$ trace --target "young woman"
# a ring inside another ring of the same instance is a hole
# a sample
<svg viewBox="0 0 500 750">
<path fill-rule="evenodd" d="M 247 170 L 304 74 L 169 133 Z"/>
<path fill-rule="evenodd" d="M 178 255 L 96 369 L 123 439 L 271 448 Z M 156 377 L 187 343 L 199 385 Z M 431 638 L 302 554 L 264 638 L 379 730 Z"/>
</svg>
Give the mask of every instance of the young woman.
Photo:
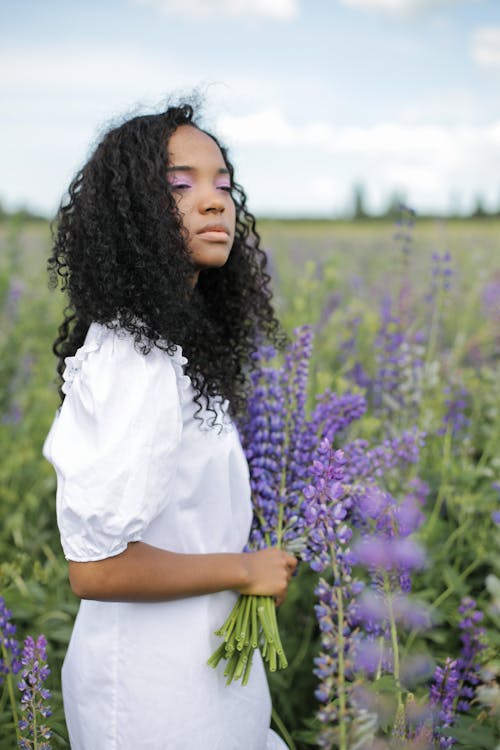
<svg viewBox="0 0 500 750">
<path fill-rule="evenodd" d="M 70 301 L 53 350 L 59 357 L 62 402 L 44 446 L 44 454 L 57 471 L 57 516 L 72 589 L 82 600 L 62 672 L 65 710 L 72 750 L 267 750 L 286 747 L 270 729 L 270 698 L 262 661 L 256 657 L 248 686 L 225 684 L 222 665 L 215 671 L 206 662 L 220 641 L 213 632 L 223 623 L 239 593 L 272 595 L 281 604 L 297 560 L 278 549 L 244 553 L 252 516 L 248 469 L 232 418 L 243 410 L 256 341 L 280 341 L 280 330 L 272 308 L 264 257 L 243 190 L 233 180 L 233 168 L 223 147 L 196 124 L 192 107 L 184 104 L 157 115 L 134 117 L 107 133 L 69 188 L 69 200 L 60 208 L 49 267 L 54 285 L 59 277 Z"/>
</svg>

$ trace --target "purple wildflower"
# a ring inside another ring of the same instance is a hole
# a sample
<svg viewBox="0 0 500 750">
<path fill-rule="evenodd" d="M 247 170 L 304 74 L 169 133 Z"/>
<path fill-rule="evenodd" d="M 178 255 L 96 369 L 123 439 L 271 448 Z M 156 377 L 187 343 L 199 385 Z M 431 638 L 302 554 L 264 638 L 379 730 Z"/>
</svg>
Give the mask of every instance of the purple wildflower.
<svg viewBox="0 0 500 750">
<path fill-rule="evenodd" d="M 282 367 L 272 367 L 269 362 L 276 352 L 268 347 L 256 353 L 256 359 L 262 363 L 252 375 L 253 389 L 248 406 L 248 417 L 239 424 L 244 449 L 249 464 L 254 508 L 254 518 L 249 547 L 256 548 L 278 544 L 302 556 L 319 570 L 327 564 L 326 547 L 333 539 L 333 526 L 336 536 L 343 534 L 341 524 L 349 505 L 343 485 L 345 461 L 341 452 L 331 452 L 330 447 L 334 439 L 365 412 L 366 405 L 363 397 L 347 393 L 341 396 L 327 390 L 319 398 L 309 418 L 306 413 L 308 375 L 312 346 L 312 331 L 308 326 L 296 330 L 294 339 L 285 356 Z M 330 506 L 335 506 L 330 520 Z"/>
<path fill-rule="evenodd" d="M 6 310 L 8 315 L 12 318 L 16 317 L 20 300 L 24 292 L 25 284 L 20 279 L 12 278 L 10 281 L 6 301 Z"/>
<path fill-rule="evenodd" d="M 324 329 L 333 314 L 339 307 L 342 301 L 342 294 L 336 290 L 330 294 L 322 310 L 321 316 L 316 326 L 316 332 L 319 333 Z"/>
<path fill-rule="evenodd" d="M 413 237 L 413 230 L 415 222 L 415 211 L 410 207 L 400 202 L 399 207 L 399 214 L 395 221 L 395 231 L 393 237 L 395 243 L 401 254 L 402 258 L 406 261 L 411 254 Z"/>
<path fill-rule="evenodd" d="M 431 280 L 431 287 L 428 299 L 432 300 L 441 292 L 448 292 L 451 288 L 451 278 L 454 273 L 451 267 L 452 258 L 450 252 L 446 252 L 442 254 L 436 253 L 432 253 Z"/>
<path fill-rule="evenodd" d="M 0 596 L 0 686 L 3 681 L 3 677 L 11 673 L 15 675 L 19 672 L 21 666 L 19 645 L 15 637 L 16 627 L 11 621 L 12 616 L 12 612 L 6 608 L 4 597 Z"/>
<path fill-rule="evenodd" d="M 375 414 L 391 419 L 391 423 L 401 424 L 403 416 L 407 419 L 416 417 L 422 396 L 423 366 L 424 349 L 421 343 L 408 334 L 408 324 L 401 315 L 396 313 L 393 308 L 393 302 L 390 297 L 385 297 L 382 302 L 380 329 L 375 341 L 377 370 L 372 382 L 373 405 Z"/>
<path fill-rule="evenodd" d="M 361 565 L 366 568 L 390 571 L 404 568 L 408 570 L 417 569 L 423 567 L 425 560 L 425 555 L 423 550 L 417 543 L 410 539 L 390 538 L 378 535 L 364 537 L 357 541 L 350 553 L 349 559 L 351 563 Z"/>
<path fill-rule="evenodd" d="M 483 613 L 476 609 L 476 603 L 471 597 L 464 597 L 458 610 L 463 616 L 459 624 L 461 632 L 460 638 L 462 645 L 461 657 L 456 661 L 460 676 L 460 690 L 457 711 L 467 712 L 470 706 L 470 702 L 474 696 L 476 687 L 480 683 L 478 656 L 485 647 L 482 639 L 485 633 L 485 628 L 479 625 L 483 619 Z"/>
<path fill-rule="evenodd" d="M 50 750 L 49 740 L 51 735 L 50 729 L 43 722 L 52 714 L 47 702 L 51 696 L 50 692 L 43 686 L 50 672 L 46 662 L 46 638 L 41 634 L 36 641 L 30 635 L 25 639 L 21 661 L 23 668 L 18 687 L 21 692 L 21 706 L 24 717 L 19 722 L 19 728 L 23 736 L 20 742 L 20 750 L 31 750 L 36 747 L 40 750 Z"/>
<path fill-rule="evenodd" d="M 381 638 L 367 637 L 357 639 L 356 646 L 354 650 L 354 670 L 357 672 L 362 672 L 373 677 L 379 670 L 391 671 L 393 664 L 393 656 L 392 651 L 386 640 Z"/>
<path fill-rule="evenodd" d="M 460 434 L 467 428 L 470 423 L 470 419 L 464 415 L 469 405 L 470 394 L 464 386 L 455 386 L 453 387 L 447 386 L 444 392 L 448 397 L 445 401 L 446 410 L 442 422 L 442 427 L 438 430 L 438 434 L 443 435 L 449 429 L 454 437 Z"/>
<path fill-rule="evenodd" d="M 432 683 L 430 689 L 430 706 L 436 709 L 434 736 L 439 743 L 439 747 L 445 749 L 451 747 L 456 741 L 452 738 L 447 736 L 444 730 L 452 725 L 454 721 L 454 706 L 458 695 L 460 674 L 457 661 L 447 658 L 444 667 L 437 666 L 435 670 Z"/>
<path fill-rule="evenodd" d="M 497 271 L 493 278 L 489 279 L 485 285 L 482 295 L 482 304 L 484 312 L 494 323 L 500 323 L 500 272 Z"/>
<path fill-rule="evenodd" d="M 23 412 L 21 407 L 17 401 L 13 401 L 10 406 L 7 412 L 2 415 L 1 420 L 2 424 L 18 425 L 22 420 L 23 416 Z"/>
<path fill-rule="evenodd" d="M 415 429 L 408 430 L 390 440 L 388 439 L 378 446 L 370 447 L 366 440 L 357 439 L 347 444 L 343 447 L 346 457 L 346 481 L 357 482 L 368 479 L 375 481 L 383 477 L 389 470 L 409 464 L 416 464 L 420 456 L 420 449 L 424 441 L 424 434 Z"/>
<path fill-rule="evenodd" d="M 471 597 L 465 597 L 459 607 L 459 612 L 462 616 L 459 625 L 461 632 L 460 639 L 462 643 L 461 658 L 454 660 L 447 658 L 444 668 L 436 667 L 433 680 L 430 689 L 430 705 L 436 708 L 437 712 L 434 721 L 434 736 L 439 742 L 439 748 L 450 748 L 456 741 L 445 733 L 446 728 L 452 726 L 457 713 L 464 713 L 469 710 L 471 701 L 474 697 L 477 686 L 480 681 L 478 657 L 480 653 L 485 647 L 482 641 L 485 630 L 480 624 L 483 618 L 483 613 L 476 609 L 476 603 Z"/>
</svg>

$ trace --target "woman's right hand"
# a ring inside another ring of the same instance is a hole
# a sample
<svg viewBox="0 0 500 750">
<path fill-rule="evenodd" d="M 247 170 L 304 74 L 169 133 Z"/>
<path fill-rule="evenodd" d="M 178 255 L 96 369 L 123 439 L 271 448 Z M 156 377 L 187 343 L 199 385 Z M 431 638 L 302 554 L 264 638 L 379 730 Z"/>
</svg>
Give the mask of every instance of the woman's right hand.
<svg viewBox="0 0 500 750">
<path fill-rule="evenodd" d="M 274 596 L 277 607 L 284 602 L 286 596 L 289 582 L 298 562 L 296 558 L 283 550 L 276 548 L 267 548 L 256 552 L 242 553 L 243 561 L 246 572 L 246 582 L 237 589 L 239 593 L 248 595 Z"/>
</svg>

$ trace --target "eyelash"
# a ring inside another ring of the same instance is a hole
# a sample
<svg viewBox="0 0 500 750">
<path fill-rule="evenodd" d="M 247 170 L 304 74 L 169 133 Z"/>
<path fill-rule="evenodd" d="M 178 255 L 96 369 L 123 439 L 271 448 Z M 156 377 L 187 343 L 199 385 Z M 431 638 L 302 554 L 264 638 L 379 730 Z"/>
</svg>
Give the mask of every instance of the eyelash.
<svg viewBox="0 0 500 750">
<path fill-rule="evenodd" d="M 170 183 L 171 188 L 172 190 L 179 189 L 186 189 L 192 187 L 192 185 Z M 217 189 L 220 189 L 226 192 L 231 193 L 233 187 L 229 186 L 221 186 Z"/>
</svg>

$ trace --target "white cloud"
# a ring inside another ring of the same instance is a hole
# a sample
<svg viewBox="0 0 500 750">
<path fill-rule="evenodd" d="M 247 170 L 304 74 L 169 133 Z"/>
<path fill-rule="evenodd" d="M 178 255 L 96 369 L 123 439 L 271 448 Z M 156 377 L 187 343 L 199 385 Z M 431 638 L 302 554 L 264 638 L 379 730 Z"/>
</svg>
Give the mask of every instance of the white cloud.
<svg viewBox="0 0 500 750">
<path fill-rule="evenodd" d="M 226 115 L 219 118 L 217 125 L 218 131 L 226 137 L 241 143 L 261 143 L 281 145 L 292 145 L 297 142 L 298 134 L 298 129 L 287 123 L 281 113 L 273 107 L 254 114 L 243 116 Z"/>
<path fill-rule="evenodd" d="M 352 8 L 382 13 L 389 16 L 399 17 L 412 16 L 420 12 L 429 11 L 433 11 L 441 6 L 448 5 L 458 5 L 463 0 L 340 0 L 341 4 Z"/>
<path fill-rule="evenodd" d="M 486 26 L 477 29 L 473 35 L 471 45 L 471 52 L 473 60 L 480 65 L 486 67 L 496 67 L 500 68 L 500 26 Z"/>
<path fill-rule="evenodd" d="M 373 204 L 376 209 L 381 207 L 387 195 L 397 190 L 403 192 L 416 207 L 447 210 L 450 196 L 454 191 L 462 192 L 470 203 L 476 194 L 481 193 L 493 204 L 497 201 L 500 182 L 497 167 L 500 148 L 500 121 L 484 125 L 410 125 L 393 122 L 382 122 L 366 127 L 340 126 L 324 121 L 316 121 L 300 126 L 289 123 L 279 110 L 270 109 L 244 117 L 220 117 L 217 130 L 232 143 L 234 153 L 246 153 L 249 160 L 256 159 L 256 149 L 273 154 L 275 163 L 282 163 L 282 154 L 288 154 L 303 184 L 311 170 L 308 197 L 312 207 L 331 206 L 334 197 L 339 206 L 339 185 L 344 194 L 354 182 L 364 183 L 370 195 L 375 196 Z M 307 153 L 311 169 L 300 162 L 300 155 Z M 290 191 L 289 206 L 293 198 L 293 186 L 283 184 L 283 190 Z M 276 184 L 280 174 L 270 176 L 270 183 Z M 273 160 L 268 160 L 269 169 L 273 171 Z"/>
<path fill-rule="evenodd" d="M 160 59 L 137 46 L 128 44 L 106 45 L 95 45 L 91 43 L 67 44 L 51 47 L 47 45 L 8 48 L 4 46 L 0 55 L 0 67 L 9 70 L 9 75 L 4 77 L 0 85 L 2 90 L 11 94 L 17 92 L 25 96 L 27 91 L 69 95 L 73 93 L 78 96 L 89 94 L 93 96 L 128 93 L 138 91 L 155 91 L 160 92 L 164 89 L 166 77 L 176 85 L 180 85 L 186 77 L 180 70 L 177 61 L 164 57 Z"/>
<path fill-rule="evenodd" d="M 205 20 L 209 18 L 215 19 L 220 16 L 233 17 L 243 16 L 252 17 L 265 17 L 273 19 L 286 21 L 295 19 L 299 14 L 298 0 L 132 0 L 134 4 L 149 5 L 157 8 L 168 15 L 182 16 L 194 19 L 202 18 Z"/>
</svg>

